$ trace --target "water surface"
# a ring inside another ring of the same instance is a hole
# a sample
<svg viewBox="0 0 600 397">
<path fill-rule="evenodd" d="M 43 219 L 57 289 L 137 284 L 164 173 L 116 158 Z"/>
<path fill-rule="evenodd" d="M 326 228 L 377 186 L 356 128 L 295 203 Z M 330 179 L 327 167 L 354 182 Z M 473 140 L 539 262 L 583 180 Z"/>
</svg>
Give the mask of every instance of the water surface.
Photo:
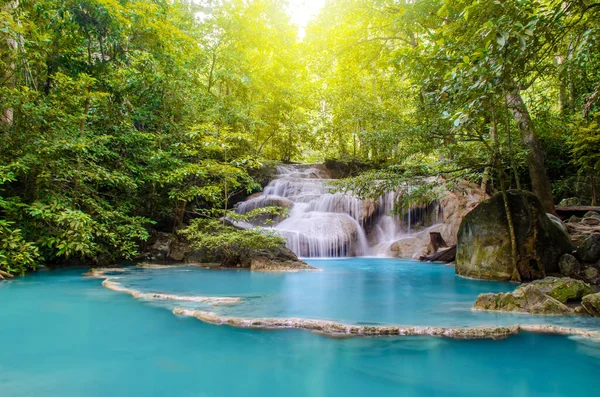
<svg viewBox="0 0 600 397">
<path fill-rule="evenodd" d="M 219 296 L 243 297 L 240 304 L 211 307 L 207 309 L 221 315 L 250 318 L 263 317 L 294 317 L 329 320 L 351 324 L 383 324 L 456 327 L 511 325 L 530 323 L 548 323 L 594 329 L 600 329 L 600 320 L 588 317 L 571 316 L 562 317 L 482 312 L 472 311 L 472 305 L 479 294 L 489 292 L 508 292 L 514 290 L 518 284 L 509 283 L 471 280 L 456 276 L 453 267 L 441 264 L 435 264 L 403 259 L 381 258 L 348 258 L 307 261 L 322 270 L 317 272 L 281 273 L 261 273 L 242 270 L 209 270 L 187 267 L 168 269 L 135 269 L 129 274 L 117 275 L 118 281 L 127 287 L 146 292 L 163 292 L 182 295 Z M 167 302 L 168 307 L 193 307 L 198 305 Z"/>
<path fill-rule="evenodd" d="M 143 396 L 388 396 L 596 396 L 600 386 L 600 344 L 594 341 L 568 337 L 523 334 L 500 341 L 459 341 L 427 337 L 332 339 L 298 330 L 272 331 L 239 329 L 205 324 L 192 318 L 176 317 L 162 305 L 142 301 L 101 287 L 100 280 L 81 277 L 81 270 L 42 273 L 0 284 L 0 300 L 3 304 L 0 320 L 0 397 Z M 314 261 L 324 272 L 273 275 L 242 272 L 192 270 L 184 268 L 164 270 L 138 270 L 130 283 L 162 289 L 170 285 L 173 290 L 218 295 L 242 295 L 264 301 L 254 310 L 287 315 L 294 313 L 316 314 L 348 321 L 383 320 L 406 322 L 409 317 L 400 317 L 419 307 L 419 298 L 424 309 L 411 317 L 416 322 L 431 317 L 432 313 L 443 313 L 434 292 L 427 292 L 426 282 L 446 286 L 438 293 L 460 306 L 467 302 L 481 284 L 487 291 L 515 288 L 510 284 L 480 283 L 448 276 L 449 267 L 434 265 L 417 269 L 424 271 L 424 279 L 399 262 L 374 260 L 362 261 Z M 283 298 L 286 302 L 269 309 L 268 301 Z M 320 279 L 321 283 L 309 288 L 307 283 Z M 351 305 L 361 303 L 356 312 L 352 312 Z M 381 261 L 381 273 L 375 269 Z"/>
</svg>

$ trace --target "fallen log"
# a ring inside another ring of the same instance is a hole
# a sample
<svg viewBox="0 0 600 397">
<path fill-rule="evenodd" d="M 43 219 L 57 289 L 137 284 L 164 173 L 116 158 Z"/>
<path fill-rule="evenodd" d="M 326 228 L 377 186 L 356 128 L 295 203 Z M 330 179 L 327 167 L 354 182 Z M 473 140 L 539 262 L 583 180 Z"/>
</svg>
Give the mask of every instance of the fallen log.
<svg viewBox="0 0 600 397">
<path fill-rule="evenodd" d="M 456 245 L 451 247 L 444 250 L 441 250 L 433 254 L 419 257 L 419 260 L 423 261 L 432 262 L 444 262 L 448 263 L 454 261 L 456 256 Z"/>
<path fill-rule="evenodd" d="M 600 206 L 555 206 L 555 209 L 559 218 L 563 219 L 567 219 L 573 215 L 582 216 L 586 213 L 590 211 L 600 212 Z"/>
<path fill-rule="evenodd" d="M 0 277 L 3 279 L 8 278 L 12 278 L 15 277 L 10 274 L 2 270 L 0 270 Z"/>
</svg>

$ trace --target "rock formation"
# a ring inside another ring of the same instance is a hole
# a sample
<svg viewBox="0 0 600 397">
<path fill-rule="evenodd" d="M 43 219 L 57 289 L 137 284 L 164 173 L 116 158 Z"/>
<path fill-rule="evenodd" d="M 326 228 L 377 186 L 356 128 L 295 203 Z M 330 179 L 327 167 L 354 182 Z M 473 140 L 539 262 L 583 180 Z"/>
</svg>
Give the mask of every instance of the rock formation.
<svg viewBox="0 0 600 397">
<path fill-rule="evenodd" d="M 594 263 L 600 259 L 600 233 L 587 236 L 577 248 L 575 254 L 581 261 Z"/>
<path fill-rule="evenodd" d="M 547 315 L 564 315 L 573 314 L 573 311 L 566 305 L 540 291 L 537 287 L 531 284 L 526 285 L 518 288 L 512 293 L 503 293 L 493 294 L 495 293 L 480 294 L 474 305 L 474 309 L 479 310 L 501 311 L 512 312 Z"/>
<path fill-rule="evenodd" d="M 582 300 L 582 305 L 591 316 L 600 317 L 600 293 L 596 293 L 585 296 Z"/>
<path fill-rule="evenodd" d="M 582 281 L 566 277 L 561 278 L 555 277 L 547 277 L 543 279 L 533 281 L 528 285 L 533 285 L 545 294 L 565 304 L 572 301 L 579 302 L 583 297 L 592 293 L 590 285 Z"/>
<path fill-rule="evenodd" d="M 579 280 L 568 278 L 549 277 L 518 286 L 512 293 L 495 293 L 480 294 L 474 305 L 474 309 L 481 310 L 502 311 L 546 315 L 557 315 L 586 314 L 582 307 L 573 308 L 567 305 L 578 304 L 593 292 L 590 285 Z"/>
<path fill-rule="evenodd" d="M 561 274 L 568 277 L 578 277 L 580 274 L 582 269 L 581 265 L 577 259 L 573 255 L 569 254 L 564 254 L 559 260 L 559 269 Z"/>
<path fill-rule="evenodd" d="M 458 234 L 456 265 L 456 274 L 468 277 L 493 280 L 511 280 L 514 270 L 511 253 L 511 243 L 502 194 L 498 193 L 479 205 L 463 218 Z M 554 222 L 546 214 L 536 196 L 528 192 L 508 191 L 509 204 L 514 220 L 518 254 L 517 270 L 522 280 L 534 280 L 559 271 L 559 259 L 563 254 L 572 252 L 572 246 L 568 235 Z"/>
<path fill-rule="evenodd" d="M 462 220 L 464 216 L 477 206 L 480 202 L 488 197 L 484 191 L 477 185 L 466 181 L 461 181 L 457 186 L 455 190 L 446 194 L 439 202 L 440 210 L 440 216 L 436 223 L 419 231 L 413 231 L 413 233 L 397 240 L 389 247 L 394 257 L 419 259 L 420 258 L 426 258 L 437 252 L 431 244 L 430 233 L 438 233 L 449 248 L 456 245 L 458 232 Z"/>
<path fill-rule="evenodd" d="M 600 213 L 593 211 L 589 211 L 582 216 L 584 217 L 571 216 L 564 224 L 568 230 L 575 249 L 572 255 L 561 258 L 561 273 L 570 277 L 575 277 L 596 285 L 600 285 Z"/>
</svg>

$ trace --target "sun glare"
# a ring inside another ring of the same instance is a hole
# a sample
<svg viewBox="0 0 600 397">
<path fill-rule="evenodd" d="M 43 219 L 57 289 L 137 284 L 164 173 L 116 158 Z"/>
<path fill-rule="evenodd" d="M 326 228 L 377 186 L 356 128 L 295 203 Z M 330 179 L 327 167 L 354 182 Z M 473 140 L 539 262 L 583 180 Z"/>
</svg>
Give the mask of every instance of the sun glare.
<svg viewBox="0 0 600 397">
<path fill-rule="evenodd" d="M 305 29 L 310 20 L 314 19 L 325 3 L 325 0 L 288 0 L 289 4 L 288 11 L 294 24 L 298 26 L 299 30 L 299 39 L 303 38 L 305 33 Z"/>
</svg>

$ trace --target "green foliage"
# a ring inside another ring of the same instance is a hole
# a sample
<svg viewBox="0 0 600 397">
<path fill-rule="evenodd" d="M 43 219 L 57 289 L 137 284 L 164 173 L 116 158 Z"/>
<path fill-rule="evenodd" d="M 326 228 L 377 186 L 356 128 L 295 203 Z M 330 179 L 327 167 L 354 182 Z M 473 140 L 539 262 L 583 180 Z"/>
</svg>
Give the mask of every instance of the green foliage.
<svg viewBox="0 0 600 397">
<path fill-rule="evenodd" d="M 399 212 L 416 204 L 428 204 L 441 198 L 446 191 L 452 188 L 457 179 L 465 177 L 464 173 L 459 172 L 454 174 L 444 172 L 444 165 L 439 163 L 430 165 L 415 166 L 408 168 L 403 168 L 396 166 L 390 166 L 386 168 L 365 172 L 355 177 L 334 181 L 333 188 L 356 196 L 362 199 L 370 199 L 374 200 L 390 192 L 395 192 L 395 201 L 394 211 Z"/>
<path fill-rule="evenodd" d="M 82 260 L 100 264 L 136 257 L 140 243 L 148 238 L 148 228 L 178 229 L 200 209 L 227 208 L 232 197 L 241 192 L 247 194 L 261 189 L 249 174 L 260 168 L 258 144 L 270 151 L 273 140 L 259 137 L 254 127 L 279 122 L 273 107 L 282 106 L 281 97 L 273 96 L 273 76 L 267 76 L 257 66 L 260 48 L 272 47 L 274 74 L 279 64 L 296 58 L 287 49 L 295 43 L 289 24 L 283 20 L 266 34 L 242 35 L 239 26 L 228 19 L 233 15 L 250 30 L 253 24 L 242 15 L 250 16 L 263 24 L 264 6 L 269 5 L 267 13 L 274 18 L 283 11 L 279 3 L 223 5 L 201 22 L 189 5 L 173 2 L 137 0 L 35 1 L 21 0 L 15 8 L 10 3 L 0 11 L 0 40 L 10 45 L 0 47 L 0 112 L 11 117 L 0 119 L 0 217 L 19 230 L 25 252 L 31 244 L 47 261 Z M 284 91 L 294 71 L 285 69 L 277 90 Z M 261 81 L 262 94 L 256 98 L 253 83 L 257 77 L 270 79 Z M 215 58 L 211 37 L 224 43 Z M 266 96 L 271 96 L 270 107 L 257 111 Z M 216 62 L 210 79 L 207 73 L 210 62 Z M 245 39 L 254 47 L 240 46 Z M 33 268 L 29 261 L 22 268 Z M 295 153 L 294 146 L 284 145 Z"/>
<path fill-rule="evenodd" d="M 0 220 L 0 269 L 10 274 L 23 274 L 25 271 L 35 269 L 42 259 L 39 253 L 37 246 L 30 242 L 24 241 L 21 229 L 14 229 L 12 222 L 8 222 L 4 220 Z"/>
<path fill-rule="evenodd" d="M 223 219 L 207 218 L 199 218 L 192 220 L 189 226 L 179 232 L 191 243 L 194 248 L 210 252 L 220 259 L 221 263 L 227 266 L 246 265 L 251 258 L 262 252 L 275 250 L 285 245 L 285 241 L 275 230 L 262 228 L 240 229 L 232 225 L 230 220 L 239 221 L 247 221 L 268 215 L 284 215 L 286 210 L 276 207 L 266 207 L 254 210 L 242 215 L 229 211 L 225 213 Z"/>
<path fill-rule="evenodd" d="M 549 153 L 545 171 L 557 185 L 563 184 L 560 179 L 573 177 L 569 157 L 570 119 L 594 93 L 600 79 L 597 68 L 598 51 L 598 9 L 582 3 L 557 1 L 429 0 L 414 2 L 398 2 L 383 0 L 338 0 L 327 4 L 315 22 L 308 28 L 306 40 L 314 50 L 319 74 L 325 82 L 322 136 L 327 150 L 391 165 L 393 171 L 375 172 L 353 182 L 344 182 L 352 191 L 370 190 L 370 196 L 380 193 L 382 184 L 392 188 L 398 183 L 421 185 L 418 178 L 406 179 L 406 171 L 424 166 L 431 169 L 432 175 L 442 171 L 481 181 L 491 166 L 494 171 L 493 180 L 506 179 L 507 186 L 528 188 L 529 152 L 538 149 L 531 139 L 539 139 Z M 520 98 L 524 104 L 519 110 L 508 99 L 509 95 Z M 531 117 L 532 122 L 524 126 L 524 118 Z"/>
<path fill-rule="evenodd" d="M 527 186 L 532 137 L 543 142 L 548 173 L 560 195 L 571 194 L 565 186 L 578 174 L 598 174 L 597 121 L 585 123 L 575 116 L 585 109 L 585 118 L 597 119 L 600 81 L 599 8 L 584 2 L 548 0 L 427 0 L 408 2 L 385 0 L 337 0 L 327 2 L 300 41 L 282 0 L 191 2 L 155 0 L 24 0 L 2 2 L 0 15 L 0 87 L 0 219 L 13 251 L 28 253 L 20 266 L 7 258 L 4 267 L 18 272 L 34 267 L 37 261 L 83 260 L 103 263 L 135 256 L 150 227 L 171 231 L 181 229 L 194 217 L 211 218 L 192 221 L 206 245 L 219 246 L 209 238 L 211 227 L 232 248 L 238 235 L 252 249 L 275 238 L 265 231 L 235 231 L 217 220 L 239 196 L 261 190 L 253 176 L 273 161 L 320 161 L 331 157 L 375 164 L 380 168 L 340 184 L 340 189 L 371 197 L 386 191 L 402 190 L 401 200 L 413 202 L 436 198 L 444 185 L 462 177 L 478 182 L 490 175 L 495 182 L 507 180 L 507 187 Z M 522 111 L 532 118 L 529 130 L 507 99 L 508 93 L 522 100 Z M 276 215 L 263 213 L 262 220 Z"/>
<path fill-rule="evenodd" d="M 574 161 L 583 172 L 598 176 L 600 172 L 600 124 L 596 119 L 600 118 L 597 116 L 595 120 L 588 123 L 579 122 L 573 126 L 573 133 L 571 138 L 572 150 Z"/>
</svg>

